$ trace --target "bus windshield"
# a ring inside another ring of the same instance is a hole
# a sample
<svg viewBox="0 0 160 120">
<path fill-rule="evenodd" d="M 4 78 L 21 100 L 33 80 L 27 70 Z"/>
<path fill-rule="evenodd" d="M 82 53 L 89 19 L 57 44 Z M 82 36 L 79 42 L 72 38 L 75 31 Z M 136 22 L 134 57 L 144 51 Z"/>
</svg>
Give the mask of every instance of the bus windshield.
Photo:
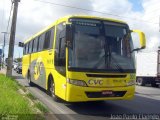
<svg viewBox="0 0 160 120">
<path fill-rule="evenodd" d="M 73 36 L 73 47 L 69 49 L 69 68 L 81 69 L 86 70 L 96 70 L 94 71 L 101 70 L 105 70 L 113 72 L 117 71 L 120 72 L 130 72 L 135 70 L 134 63 L 134 59 L 132 53 L 131 55 L 131 50 L 133 46 L 132 41 L 130 35 L 129 29 L 127 25 L 118 23 L 103 21 L 98 21 L 94 20 L 90 21 L 85 20 L 85 23 L 82 19 L 82 22 L 73 22 L 74 31 Z"/>
</svg>

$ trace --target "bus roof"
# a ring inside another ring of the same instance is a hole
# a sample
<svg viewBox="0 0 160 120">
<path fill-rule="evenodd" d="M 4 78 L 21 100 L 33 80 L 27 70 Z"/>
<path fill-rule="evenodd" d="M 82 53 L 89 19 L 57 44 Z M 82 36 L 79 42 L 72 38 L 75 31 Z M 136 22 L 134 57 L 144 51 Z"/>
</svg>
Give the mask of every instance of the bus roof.
<svg viewBox="0 0 160 120">
<path fill-rule="evenodd" d="M 103 20 L 115 22 L 126 24 L 128 23 L 125 22 L 120 20 L 109 18 L 102 17 L 94 16 L 80 15 L 71 15 L 69 16 L 63 17 L 68 19 L 71 18 L 85 18 L 92 19 Z M 62 17 L 62 19 L 63 19 L 63 18 Z"/>
<path fill-rule="evenodd" d="M 104 20 L 114 22 L 125 24 L 128 24 L 125 22 L 120 20 L 109 18 L 100 17 L 96 16 L 81 15 L 71 15 L 67 16 L 60 18 L 54 22 L 50 25 L 48 26 L 44 29 L 32 36 L 24 42 L 24 44 L 28 42 L 41 34 L 51 28 L 57 24 L 58 24 L 64 21 L 68 21 L 69 18 L 86 18 L 91 19 Z"/>
</svg>

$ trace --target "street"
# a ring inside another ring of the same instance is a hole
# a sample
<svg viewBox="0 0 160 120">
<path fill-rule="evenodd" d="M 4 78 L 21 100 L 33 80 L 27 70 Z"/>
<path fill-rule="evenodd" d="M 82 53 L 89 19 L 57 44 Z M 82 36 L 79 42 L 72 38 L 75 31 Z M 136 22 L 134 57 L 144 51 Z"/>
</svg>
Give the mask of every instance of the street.
<svg viewBox="0 0 160 120">
<path fill-rule="evenodd" d="M 136 92 L 135 97 L 133 100 L 127 101 L 122 100 L 118 101 L 105 101 L 89 102 L 75 103 L 57 102 L 53 101 L 51 97 L 47 95 L 44 91 L 40 89 L 37 86 L 31 87 L 28 85 L 27 80 L 23 79 L 19 74 L 14 73 L 15 78 L 19 81 L 19 83 L 28 88 L 30 92 L 34 95 L 41 101 L 50 109 L 53 114 L 55 114 L 58 119 L 73 120 L 82 120 L 80 119 L 87 120 L 105 120 L 108 118 L 115 119 L 117 118 L 113 118 L 117 115 L 119 117 L 126 117 L 125 119 L 131 116 L 126 116 L 129 115 L 135 115 L 134 117 L 138 116 L 145 119 L 145 115 L 149 115 L 148 114 L 152 115 L 152 117 L 157 117 L 157 115 L 160 115 L 160 88 L 155 88 L 147 86 L 143 87 L 139 86 L 136 86 Z"/>
</svg>

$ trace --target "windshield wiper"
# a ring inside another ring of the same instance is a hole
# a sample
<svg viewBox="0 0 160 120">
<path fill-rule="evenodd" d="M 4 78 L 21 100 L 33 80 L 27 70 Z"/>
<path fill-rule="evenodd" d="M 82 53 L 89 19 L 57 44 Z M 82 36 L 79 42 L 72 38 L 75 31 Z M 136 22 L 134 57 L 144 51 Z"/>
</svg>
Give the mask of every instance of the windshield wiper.
<svg viewBox="0 0 160 120">
<path fill-rule="evenodd" d="M 97 68 L 100 64 L 100 63 L 104 62 L 102 61 L 105 57 L 105 65 L 106 63 L 106 53 L 104 52 L 101 56 L 97 63 L 95 64 L 94 68 Z"/>
<path fill-rule="evenodd" d="M 120 71 L 120 72 L 124 72 L 124 71 L 120 65 L 118 63 L 115 58 L 111 55 L 111 59 L 115 61 L 115 63 L 116 69 Z"/>
<path fill-rule="evenodd" d="M 116 70 L 121 71 L 119 72 L 124 72 L 124 71 L 121 66 L 117 63 L 116 59 L 110 54 L 106 54 L 104 53 L 101 57 L 100 59 L 94 67 L 95 68 L 97 68 L 98 67 L 101 62 L 102 64 L 102 60 L 105 58 L 106 60 L 106 57 L 110 57 L 112 61 L 113 60 L 115 62 L 115 66 Z M 112 65 L 111 63 L 110 65 Z M 114 70 L 114 69 L 113 68 L 113 70 Z"/>
</svg>

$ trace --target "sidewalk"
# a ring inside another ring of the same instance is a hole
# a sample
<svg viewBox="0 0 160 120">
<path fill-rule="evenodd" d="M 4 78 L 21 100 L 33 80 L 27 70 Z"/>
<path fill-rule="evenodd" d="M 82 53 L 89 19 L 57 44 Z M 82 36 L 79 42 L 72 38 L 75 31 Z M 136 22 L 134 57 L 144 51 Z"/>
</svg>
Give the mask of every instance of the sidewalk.
<svg viewBox="0 0 160 120">
<path fill-rule="evenodd" d="M 0 70 L 1 75 L 2 74 L 6 74 L 6 68 L 4 68 Z"/>
</svg>

